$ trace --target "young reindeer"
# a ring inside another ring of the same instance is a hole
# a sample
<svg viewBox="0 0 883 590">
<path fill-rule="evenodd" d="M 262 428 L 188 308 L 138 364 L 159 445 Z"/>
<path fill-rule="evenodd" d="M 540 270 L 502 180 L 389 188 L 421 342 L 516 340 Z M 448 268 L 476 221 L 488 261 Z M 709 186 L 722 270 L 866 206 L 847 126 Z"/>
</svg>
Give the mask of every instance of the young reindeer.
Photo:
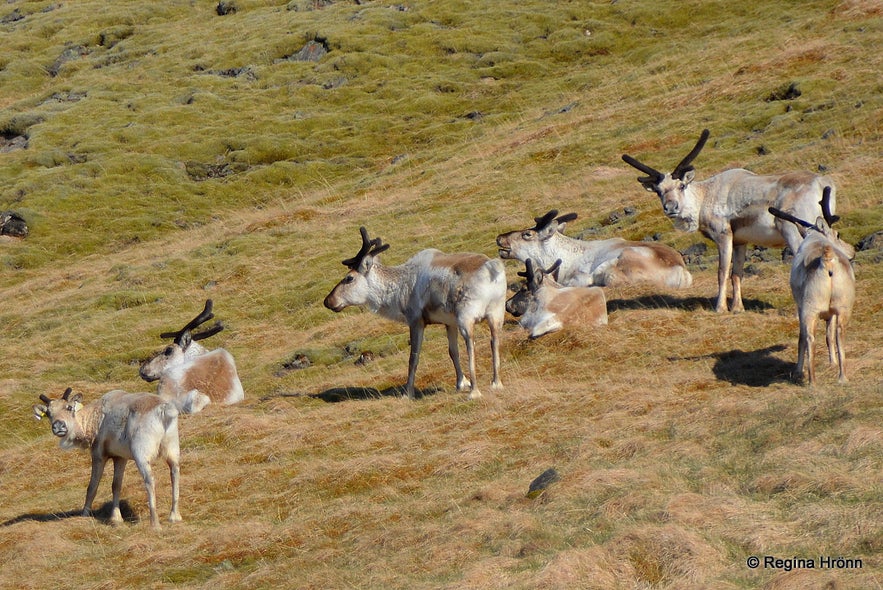
<svg viewBox="0 0 883 590">
<path fill-rule="evenodd" d="M 148 382 L 159 381 L 157 393 L 164 399 L 175 400 L 182 412 L 188 414 L 198 413 L 207 405 L 213 402 L 225 405 L 236 404 L 244 399 L 244 393 L 232 354 L 221 348 L 210 351 L 197 343 L 221 331 L 224 327 L 220 322 L 200 333 L 191 332 L 214 317 L 212 311 L 213 303 L 210 298 L 205 304 L 204 310 L 180 330 L 161 334 L 160 338 L 174 338 L 173 342 L 144 362 L 138 371 L 141 377 Z"/>
<path fill-rule="evenodd" d="M 612 286 L 637 283 L 648 283 L 671 288 L 686 288 L 692 284 L 692 278 L 680 253 L 667 245 L 656 243 L 629 241 L 619 238 L 591 241 L 580 240 L 568 237 L 563 234 L 566 223 L 577 218 L 576 212 L 559 216 L 557 210 L 551 210 L 543 216 L 535 219 L 535 227 L 499 234 L 496 239 L 500 257 L 504 259 L 515 259 L 525 262 L 529 259 L 541 267 L 548 267 L 560 259 L 559 283 L 564 286 L 578 287 L 597 286 Z"/>
<path fill-rule="evenodd" d="M 506 302 L 506 310 L 514 316 L 519 318 L 519 324 L 528 331 L 531 339 L 535 339 L 546 334 L 560 330 L 566 325 L 575 325 L 600 326 L 607 325 L 608 321 L 604 291 L 599 287 L 563 287 L 554 280 L 561 263 L 560 259 L 549 269 L 538 268 L 534 270 L 532 261 L 529 257 L 525 262 L 527 272 L 519 272 L 526 280 L 519 290 Z"/>
<path fill-rule="evenodd" d="M 793 225 L 773 217 L 767 210 L 771 206 L 803 218 L 814 218 L 820 214 L 819 201 L 824 186 L 834 186 L 829 178 L 806 172 L 795 172 L 778 175 L 757 175 L 745 169 L 730 169 L 699 182 L 694 182 L 695 172 L 691 162 L 698 156 L 710 135 L 706 128 L 691 152 L 667 175 L 626 154 L 621 157 L 625 162 L 647 175 L 637 179 L 646 190 L 653 192 L 660 198 L 665 215 L 672 220 L 676 228 L 685 231 L 699 231 L 717 245 L 719 257 L 718 281 L 719 287 L 715 308 L 719 313 L 727 310 L 727 278 L 731 276 L 733 289 L 732 312 L 744 311 L 741 293 L 741 283 L 748 244 L 775 247 L 789 246 L 795 253 L 803 238 Z M 835 199 L 832 191 L 830 209 L 834 211 Z"/>
<path fill-rule="evenodd" d="M 43 404 L 32 406 L 37 420 L 49 417 L 52 433 L 60 438 L 59 445 L 62 449 L 80 448 L 89 450 L 92 458 L 91 476 L 86 495 L 83 516 L 89 516 L 99 483 L 108 460 L 113 460 L 114 472 L 112 484 L 113 502 L 111 522 L 115 524 L 121 523 L 120 496 L 126 464 L 130 459 L 134 461 L 143 479 L 147 494 L 151 525 L 156 529 L 160 527 L 156 510 L 154 481 L 150 464 L 158 458 L 166 462 L 170 469 L 172 498 L 169 522 L 182 521 L 178 509 L 179 487 L 179 456 L 178 411 L 175 405 L 149 393 L 129 393 L 115 389 L 84 407 L 81 394 L 70 396 L 72 389 L 68 388 L 60 399 L 53 399 L 41 394 L 39 398 Z"/>
<path fill-rule="evenodd" d="M 325 307 L 337 313 L 349 306 L 362 306 L 389 319 L 408 324 L 410 332 L 410 350 L 408 374 L 405 392 L 409 398 L 414 398 L 414 383 L 425 327 L 429 324 L 445 324 L 447 333 L 449 354 L 455 368 L 458 391 L 469 390 L 469 400 L 481 397 L 475 374 L 474 327 L 479 320 L 487 320 L 490 330 L 493 370 L 492 389 L 502 387 L 499 376 L 499 348 L 507 289 L 505 270 L 501 261 L 472 253 L 446 254 L 434 249 L 423 250 L 399 266 L 383 266 L 378 256 L 390 246 L 377 238 L 370 240 L 366 228 L 361 227 L 362 246 L 356 256 L 342 262 L 350 270 L 323 300 Z M 458 331 L 465 341 L 468 358 L 469 380 L 465 377 L 460 365 L 458 346 Z"/>
<path fill-rule="evenodd" d="M 803 378 L 806 363 L 809 385 L 815 385 L 814 354 L 814 334 L 817 321 L 821 319 L 827 322 L 826 341 L 831 364 L 835 363 L 835 353 L 839 369 L 839 382 L 846 382 L 845 367 L 844 334 L 850 318 L 855 296 L 855 277 L 851 261 L 855 253 L 853 248 L 841 240 L 831 226 L 838 218 L 831 214 L 827 204 L 830 197 L 830 189 L 826 186 L 822 203 L 823 217 L 817 217 L 815 225 L 771 207 L 768 211 L 779 219 L 796 225 L 805 236 L 795 254 L 790 271 L 790 287 L 797 306 L 800 327 L 798 345 L 798 359 L 796 374 L 798 380 Z"/>
</svg>

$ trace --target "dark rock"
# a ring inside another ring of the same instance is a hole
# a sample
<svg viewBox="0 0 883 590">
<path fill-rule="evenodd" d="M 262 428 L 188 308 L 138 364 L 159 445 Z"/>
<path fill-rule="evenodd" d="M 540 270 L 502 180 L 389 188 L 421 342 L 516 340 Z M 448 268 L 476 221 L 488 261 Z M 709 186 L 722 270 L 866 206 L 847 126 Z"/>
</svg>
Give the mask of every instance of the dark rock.
<svg viewBox="0 0 883 590">
<path fill-rule="evenodd" d="M 362 352 L 354 363 L 357 366 L 363 366 L 375 360 L 375 356 L 373 352 L 369 351 Z"/>
<path fill-rule="evenodd" d="M 47 70 L 51 77 L 56 77 L 59 73 L 62 67 L 69 62 L 73 61 L 89 54 L 89 52 L 87 48 L 83 46 L 73 46 L 65 49 L 62 53 Z"/>
<path fill-rule="evenodd" d="M 10 211 L 4 211 L 0 213 L 0 235 L 5 235 L 13 237 L 22 238 L 28 237 L 29 229 L 23 217 L 17 213 Z"/>
<path fill-rule="evenodd" d="M 857 245 L 857 251 L 875 250 L 879 250 L 883 249 L 883 229 L 866 236 L 859 241 Z"/>
<path fill-rule="evenodd" d="M 792 100 L 798 97 L 803 93 L 798 89 L 796 81 L 771 92 L 765 100 L 768 102 L 788 100 Z"/>
<path fill-rule="evenodd" d="M 220 16 L 224 16 L 236 13 L 237 9 L 235 2 L 225 0 L 221 0 L 218 4 L 216 8 L 216 13 Z"/>
<path fill-rule="evenodd" d="M 4 135 L 0 134 L 0 153 L 7 153 L 18 150 L 28 148 L 28 138 L 22 135 L 14 135 L 7 137 Z"/>
</svg>

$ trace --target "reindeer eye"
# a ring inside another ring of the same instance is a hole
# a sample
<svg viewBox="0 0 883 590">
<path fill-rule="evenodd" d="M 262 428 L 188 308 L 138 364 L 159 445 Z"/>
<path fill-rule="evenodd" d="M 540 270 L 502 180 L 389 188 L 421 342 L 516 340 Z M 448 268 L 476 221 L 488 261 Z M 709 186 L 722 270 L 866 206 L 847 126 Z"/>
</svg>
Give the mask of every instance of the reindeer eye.
<svg viewBox="0 0 883 590">
<path fill-rule="evenodd" d="M 172 355 L 174 350 L 173 347 L 169 346 L 163 352 L 164 356 L 166 356 L 167 357 Z"/>
<path fill-rule="evenodd" d="M 343 284 L 347 284 L 352 283 L 355 279 L 356 278 L 352 275 L 347 275 L 342 281 Z"/>
<path fill-rule="evenodd" d="M 526 231 L 522 233 L 522 238 L 526 240 L 530 240 L 533 239 L 534 233 L 533 231 Z"/>
</svg>

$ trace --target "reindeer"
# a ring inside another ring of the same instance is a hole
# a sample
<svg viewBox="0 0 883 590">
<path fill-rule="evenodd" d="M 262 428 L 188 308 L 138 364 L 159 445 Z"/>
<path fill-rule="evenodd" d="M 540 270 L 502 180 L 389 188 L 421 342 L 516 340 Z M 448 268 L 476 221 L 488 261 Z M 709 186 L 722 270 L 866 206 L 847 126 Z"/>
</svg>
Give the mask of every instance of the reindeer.
<svg viewBox="0 0 883 590">
<path fill-rule="evenodd" d="M 578 240 L 564 236 L 563 231 L 567 223 L 578 218 L 576 213 L 558 216 L 558 210 L 551 210 L 543 216 L 535 218 L 535 227 L 499 234 L 496 239 L 500 257 L 504 259 L 515 259 L 525 262 L 529 259 L 541 267 L 548 267 L 560 259 L 559 283 L 564 286 L 613 286 L 645 282 L 664 287 L 685 288 L 692 284 L 692 278 L 680 253 L 668 246 L 656 243 L 629 241 L 620 238 L 592 241 Z"/>
<path fill-rule="evenodd" d="M 410 349 L 408 377 L 404 393 L 414 399 L 414 383 L 425 327 L 429 324 L 445 324 L 447 332 L 449 354 L 454 366 L 458 391 L 469 391 L 469 400 L 481 397 L 475 377 L 474 324 L 483 319 L 490 327 L 493 372 L 492 389 L 500 388 L 499 367 L 499 342 L 501 336 L 507 287 L 504 267 L 500 260 L 473 253 L 446 254 L 436 249 L 422 250 L 403 264 L 396 266 L 383 266 L 378 256 L 390 247 L 378 238 L 370 239 L 365 228 L 361 227 L 362 246 L 356 256 L 342 262 L 350 270 L 323 300 L 325 307 L 337 313 L 349 306 L 362 306 L 389 319 L 408 324 L 410 333 Z M 457 331 L 465 340 L 468 358 L 469 380 L 465 377 L 460 366 Z"/>
<path fill-rule="evenodd" d="M 699 231 L 717 245 L 719 257 L 718 283 L 719 287 L 715 308 L 718 313 L 727 311 L 727 278 L 731 276 L 733 291 L 731 310 L 737 312 L 744 310 L 741 294 L 741 283 L 748 244 L 775 247 L 789 246 L 795 253 L 800 244 L 802 237 L 793 224 L 774 218 L 767 210 L 771 206 L 803 218 L 815 218 L 819 213 L 819 199 L 824 186 L 834 186 L 829 178 L 806 172 L 794 172 L 778 175 L 757 175 L 745 169 L 729 169 L 700 182 L 694 182 L 695 170 L 691 164 L 704 146 L 710 134 L 706 128 L 688 155 L 668 174 L 664 174 L 628 155 L 621 158 L 631 166 L 648 175 L 637 179 L 646 190 L 656 193 L 660 199 L 665 215 L 672 220 L 676 228 L 685 231 Z M 835 205 L 833 189 L 830 199 L 832 213 Z"/>
<path fill-rule="evenodd" d="M 179 454 L 178 411 L 175 405 L 149 393 L 129 393 L 115 389 L 84 407 L 81 394 L 70 396 L 72 389 L 68 387 L 60 399 L 51 399 L 42 393 L 39 397 L 42 404 L 32 406 L 37 420 L 49 417 L 52 433 L 60 438 L 59 445 L 62 449 L 80 448 L 89 450 L 92 458 L 91 476 L 86 495 L 82 516 L 89 516 L 99 483 L 108 460 L 113 460 L 114 472 L 112 484 L 113 502 L 111 522 L 117 524 L 123 522 L 119 506 L 122 484 L 127 461 L 134 461 L 143 479 L 147 494 L 151 525 L 155 530 L 160 527 L 155 501 L 155 489 L 151 463 L 158 458 L 164 460 L 169 467 L 171 476 L 172 500 L 169 522 L 182 521 L 178 509 L 179 487 Z"/>
<path fill-rule="evenodd" d="M 850 318 L 855 296 L 855 277 L 851 261 L 855 254 L 853 247 L 842 241 L 831 226 L 839 219 L 831 213 L 828 205 L 831 189 L 825 186 L 822 202 L 823 215 L 813 224 L 774 208 L 770 206 L 769 212 L 778 219 L 794 224 L 805 236 L 794 256 L 790 273 L 790 287 L 797 306 L 800 327 L 798 345 L 797 379 L 802 380 L 804 373 L 804 362 L 807 367 L 809 385 L 815 385 L 814 356 L 814 334 L 817 321 L 821 319 L 827 322 L 826 339 L 830 364 L 834 363 L 836 354 L 839 370 L 839 382 L 846 382 L 845 368 L 844 333 Z"/>
<path fill-rule="evenodd" d="M 187 414 L 198 413 L 208 404 L 214 402 L 226 405 L 236 404 L 244 399 L 244 393 L 232 354 L 221 348 L 210 351 L 197 343 L 225 329 L 220 322 L 200 333 L 191 332 L 214 317 L 212 311 L 213 303 L 210 298 L 205 304 L 204 310 L 180 330 L 160 334 L 161 338 L 173 338 L 173 342 L 153 355 L 141 365 L 139 375 L 148 382 L 159 381 L 157 393 L 164 399 L 175 400 L 182 412 Z"/>
<path fill-rule="evenodd" d="M 506 303 L 506 310 L 514 316 L 519 318 L 519 324 L 528 331 L 531 339 L 535 339 L 546 334 L 560 330 L 567 324 L 576 324 L 596 326 L 607 325 L 608 321 L 604 291 L 599 287 L 563 287 L 555 281 L 556 274 L 560 267 L 560 259 L 549 269 L 538 268 L 534 270 L 532 259 L 525 260 L 526 271 L 517 274 L 527 278 L 518 291 Z"/>
</svg>

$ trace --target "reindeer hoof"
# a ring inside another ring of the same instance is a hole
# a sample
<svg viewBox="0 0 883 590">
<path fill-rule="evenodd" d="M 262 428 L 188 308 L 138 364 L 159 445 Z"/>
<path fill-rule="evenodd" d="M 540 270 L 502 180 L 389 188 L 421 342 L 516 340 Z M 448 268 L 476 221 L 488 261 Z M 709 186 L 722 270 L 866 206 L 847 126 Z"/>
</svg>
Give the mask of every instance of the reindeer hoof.
<svg viewBox="0 0 883 590">
<path fill-rule="evenodd" d="M 480 399 L 483 397 L 481 393 L 478 389 L 474 389 L 468 394 L 467 399 L 469 400 L 473 400 Z"/>
</svg>

